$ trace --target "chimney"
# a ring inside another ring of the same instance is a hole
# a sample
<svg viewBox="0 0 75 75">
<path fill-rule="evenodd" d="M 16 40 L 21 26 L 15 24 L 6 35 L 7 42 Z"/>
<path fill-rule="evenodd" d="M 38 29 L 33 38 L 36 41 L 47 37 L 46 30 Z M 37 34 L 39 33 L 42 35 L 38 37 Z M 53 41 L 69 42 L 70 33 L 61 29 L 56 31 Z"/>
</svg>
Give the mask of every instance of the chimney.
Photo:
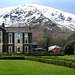
<svg viewBox="0 0 75 75">
<path fill-rule="evenodd" d="M 29 30 L 31 30 L 31 27 L 29 25 Z"/>
<path fill-rule="evenodd" d="M 5 27 L 4 23 L 2 23 L 2 27 Z"/>
</svg>

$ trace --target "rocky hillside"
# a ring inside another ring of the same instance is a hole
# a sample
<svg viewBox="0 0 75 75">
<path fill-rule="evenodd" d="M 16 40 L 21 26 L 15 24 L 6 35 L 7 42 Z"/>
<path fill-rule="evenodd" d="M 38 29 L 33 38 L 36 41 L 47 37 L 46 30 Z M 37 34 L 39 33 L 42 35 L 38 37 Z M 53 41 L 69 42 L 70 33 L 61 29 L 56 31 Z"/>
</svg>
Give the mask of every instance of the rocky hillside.
<svg viewBox="0 0 75 75">
<path fill-rule="evenodd" d="M 3 22 L 5 22 L 5 25 L 8 26 L 17 26 L 15 27 L 19 26 L 32 25 L 39 25 L 44 26 L 44 24 L 46 28 L 50 30 L 52 30 L 54 26 L 55 27 L 59 27 L 61 29 L 68 29 L 72 31 L 74 31 L 75 29 L 75 15 L 61 11 L 62 10 L 53 9 L 55 8 L 47 7 L 43 6 L 34 4 L 29 4 L 25 5 L 13 7 L 6 8 L 0 9 L 0 24 Z"/>
<path fill-rule="evenodd" d="M 6 8 L 0 9 L 0 23 L 1 25 L 4 21 L 5 25 L 6 26 L 10 26 L 8 27 L 13 26 L 11 27 L 16 26 L 16 27 L 21 26 L 29 26 L 29 24 L 32 28 L 33 34 L 33 38 L 35 39 L 39 38 L 43 36 L 44 32 L 49 32 L 50 36 L 54 37 L 52 38 L 57 38 L 61 37 L 65 38 L 71 35 L 74 30 L 75 32 L 75 15 L 68 13 L 64 12 L 60 10 L 49 7 L 39 5 L 33 4 L 26 4 L 28 5 L 23 5 L 19 6 Z"/>
</svg>

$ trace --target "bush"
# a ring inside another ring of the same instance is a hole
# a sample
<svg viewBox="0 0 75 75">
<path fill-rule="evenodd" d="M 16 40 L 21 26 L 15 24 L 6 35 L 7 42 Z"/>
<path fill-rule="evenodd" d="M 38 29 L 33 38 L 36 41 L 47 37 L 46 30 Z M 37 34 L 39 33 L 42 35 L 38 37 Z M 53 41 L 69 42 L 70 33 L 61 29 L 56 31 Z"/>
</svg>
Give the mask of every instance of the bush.
<svg viewBox="0 0 75 75">
<path fill-rule="evenodd" d="M 68 43 L 64 46 L 63 51 L 64 54 L 69 54 L 67 55 L 71 54 L 74 54 L 74 50 L 75 46 L 74 48 L 75 44 L 75 41 L 68 41 L 70 42 L 66 42 Z"/>
<path fill-rule="evenodd" d="M 51 59 L 40 58 L 32 57 L 25 57 L 26 60 L 29 60 L 41 62 L 51 64 L 64 66 L 68 67 L 72 68 L 70 67 L 74 68 L 75 68 L 75 64 L 71 63 L 73 62 L 63 60 Z M 74 64 L 74 67 L 73 66 Z"/>
<path fill-rule="evenodd" d="M 3 57 L 1 55 L 0 59 L 13 60 L 11 59 L 18 60 L 29 60 L 41 62 L 51 64 L 64 66 L 68 67 L 73 68 L 75 69 L 75 63 L 74 63 L 70 61 L 57 59 L 51 59 L 43 58 L 39 56 L 38 58 L 37 56 L 35 57 L 28 56 L 22 57 L 13 57 L 11 56 Z"/>
<path fill-rule="evenodd" d="M 66 59 L 60 58 L 57 56 L 36 56 L 34 57 L 39 58 L 50 59 L 59 60 L 57 61 L 61 60 L 68 61 L 75 63 L 75 60 L 71 59 Z"/>
<path fill-rule="evenodd" d="M 18 60 L 24 60 L 26 58 L 22 57 L 11 57 L 7 56 L 9 57 L 0 57 L 0 59 L 4 59 L 13 60 L 11 59 Z"/>
<path fill-rule="evenodd" d="M 54 53 L 50 54 L 46 52 L 35 52 L 31 53 L 27 53 L 24 55 L 29 56 L 62 56 L 62 54 L 58 53 Z"/>
<path fill-rule="evenodd" d="M 72 66 L 70 67 L 75 69 L 75 63 L 72 63 L 71 65 Z"/>
<path fill-rule="evenodd" d="M 64 61 L 65 66 L 67 67 L 71 67 L 72 62 L 66 61 Z"/>
</svg>

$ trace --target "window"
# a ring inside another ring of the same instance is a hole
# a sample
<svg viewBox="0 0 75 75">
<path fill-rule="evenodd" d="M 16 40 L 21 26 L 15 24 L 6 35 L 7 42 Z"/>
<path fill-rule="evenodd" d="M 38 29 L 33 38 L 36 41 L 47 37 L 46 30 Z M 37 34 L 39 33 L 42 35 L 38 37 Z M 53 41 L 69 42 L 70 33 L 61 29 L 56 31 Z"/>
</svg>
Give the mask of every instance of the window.
<svg viewBox="0 0 75 75">
<path fill-rule="evenodd" d="M 25 43 L 28 43 L 27 39 L 25 39 Z"/>
<path fill-rule="evenodd" d="M 19 34 L 18 32 L 17 37 L 20 37 L 20 33 Z"/>
<path fill-rule="evenodd" d="M 28 36 L 28 33 L 25 33 L 25 38 L 29 37 Z"/>
<path fill-rule="evenodd" d="M 28 39 L 25 38 L 24 41 L 26 43 L 28 43 Z"/>
<path fill-rule="evenodd" d="M 15 43 L 17 44 L 18 43 L 22 43 L 22 33 L 15 33 Z"/>
<path fill-rule="evenodd" d="M 24 46 L 24 51 L 27 52 L 28 52 L 29 46 Z"/>
<path fill-rule="evenodd" d="M 10 39 L 9 43 L 12 43 L 12 40 Z"/>
<path fill-rule="evenodd" d="M 27 51 L 27 45 L 26 47 L 26 53 Z"/>
<path fill-rule="evenodd" d="M 22 43 L 21 42 L 20 38 L 16 38 L 15 41 L 16 45 L 18 43 Z"/>
<path fill-rule="evenodd" d="M 11 45 L 12 41 L 12 33 L 9 33 L 9 37 L 8 35 L 9 39 L 9 42 Z"/>
<path fill-rule="evenodd" d="M 12 52 L 12 46 L 9 46 L 9 52 Z"/>
<path fill-rule="evenodd" d="M 12 49 L 11 50 L 11 46 L 9 49 L 10 49 L 10 53 Z"/>
<path fill-rule="evenodd" d="M 18 37 L 18 43 L 20 43 L 20 39 Z"/>
<path fill-rule="evenodd" d="M 22 50 L 21 51 L 22 47 L 18 45 L 15 47 L 15 52 L 20 53 Z"/>
<path fill-rule="evenodd" d="M 26 42 L 27 44 L 27 39 L 25 40 Z"/>
<path fill-rule="evenodd" d="M 20 33 L 15 33 L 15 37 L 20 37 Z"/>
<path fill-rule="evenodd" d="M 28 43 L 28 33 L 25 33 L 25 37 L 24 42 L 27 43 Z"/>
<path fill-rule="evenodd" d="M 12 33 L 9 33 L 9 37 L 13 36 L 12 35 Z"/>
<path fill-rule="evenodd" d="M 12 44 L 12 38 L 9 38 L 9 44 Z"/>
<path fill-rule="evenodd" d="M 21 36 L 20 33 L 15 33 L 15 37 L 20 37 Z"/>
<path fill-rule="evenodd" d="M 17 52 L 20 52 L 20 46 L 17 46 Z"/>
</svg>

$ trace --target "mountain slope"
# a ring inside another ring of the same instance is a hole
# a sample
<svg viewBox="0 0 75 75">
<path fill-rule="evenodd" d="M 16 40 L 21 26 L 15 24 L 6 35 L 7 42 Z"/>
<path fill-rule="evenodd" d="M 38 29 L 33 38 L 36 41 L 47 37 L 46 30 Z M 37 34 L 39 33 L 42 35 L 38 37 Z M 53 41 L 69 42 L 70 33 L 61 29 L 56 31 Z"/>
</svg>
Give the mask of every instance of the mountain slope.
<svg viewBox="0 0 75 75">
<path fill-rule="evenodd" d="M 55 26 L 56 28 L 59 27 L 61 29 L 68 29 L 72 31 L 75 31 L 75 15 L 69 13 L 63 12 L 63 11 L 52 8 L 39 5 L 33 4 L 29 4 L 25 5 L 13 7 L 6 8 L 0 9 L 0 23 L 1 25 L 3 21 L 4 22 L 6 26 L 17 26 L 15 27 L 19 26 L 32 25 L 36 25 L 45 26 L 47 29 L 52 30 Z"/>
</svg>

